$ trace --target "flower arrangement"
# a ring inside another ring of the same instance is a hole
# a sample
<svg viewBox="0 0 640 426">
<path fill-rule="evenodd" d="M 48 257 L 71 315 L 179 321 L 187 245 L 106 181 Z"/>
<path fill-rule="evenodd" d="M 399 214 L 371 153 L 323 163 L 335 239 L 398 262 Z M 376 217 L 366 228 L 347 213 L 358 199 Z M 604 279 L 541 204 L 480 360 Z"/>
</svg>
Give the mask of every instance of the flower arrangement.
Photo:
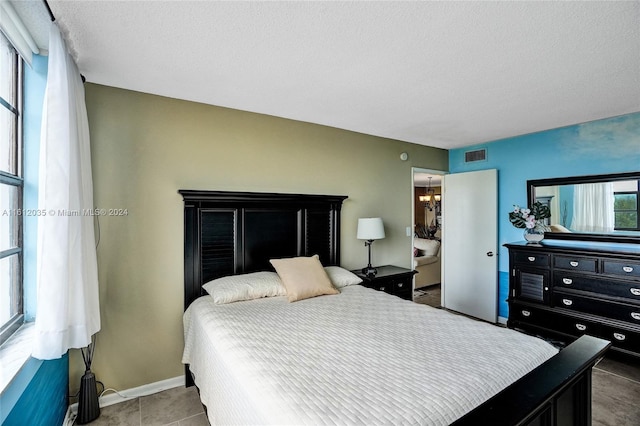
<svg viewBox="0 0 640 426">
<path fill-rule="evenodd" d="M 509 219 L 514 227 L 522 229 L 527 228 L 527 229 L 542 228 L 546 231 L 547 226 L 542 221 L 543 219 L 550 218 L 551 215 L 549 207 L 539 202 L 535 202 L 530 208 L 522 208 L 518 205 L 514 205 L 514 210 L 509 213 Z"/>
</svg>

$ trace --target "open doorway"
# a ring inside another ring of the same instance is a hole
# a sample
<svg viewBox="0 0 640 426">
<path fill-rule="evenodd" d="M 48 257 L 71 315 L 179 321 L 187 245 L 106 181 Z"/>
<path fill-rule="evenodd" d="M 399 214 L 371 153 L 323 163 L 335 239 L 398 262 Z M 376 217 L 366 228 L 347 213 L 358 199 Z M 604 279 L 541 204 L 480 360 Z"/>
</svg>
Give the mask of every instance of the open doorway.
<svg viewBox="0 0 640 426">
<path fill-rule="evenodd" d="M 442 262 L 441 242 L 442 238 L 442 208 L 443 194 L 442 177 L 446 172 L 419 168 L 412 168 L 413 194 L 413 227 L 412 264 L 417 273 L 414 280 L 414 301 L 436 307 L 441 306 Z"/>
</svg>

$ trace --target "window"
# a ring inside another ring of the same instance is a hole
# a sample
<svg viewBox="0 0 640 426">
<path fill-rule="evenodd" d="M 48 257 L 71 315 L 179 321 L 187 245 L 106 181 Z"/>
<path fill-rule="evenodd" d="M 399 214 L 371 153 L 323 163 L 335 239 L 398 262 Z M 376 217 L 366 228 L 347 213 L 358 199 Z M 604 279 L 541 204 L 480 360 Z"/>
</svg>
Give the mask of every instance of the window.
<svg viewBox="0 0 640 426">
<path fill-rule="evenodd" d="M 15 50 L 5 37 L 0 32 L 0 345 L 23 323 L 23 308 L 22 263 L 23 259 L 22 240 L 22 197 L 23 189 L 22 166 L 22 63 Z"/>
<path fill-rule="evenodd" d="M 639 201 L 640 189 L 638 180 L 631 180 L 633 181 L 614 182 L 614 198 L 615 230 L 629 230 L 640 231 L 640 206 Z"/>
</svg>

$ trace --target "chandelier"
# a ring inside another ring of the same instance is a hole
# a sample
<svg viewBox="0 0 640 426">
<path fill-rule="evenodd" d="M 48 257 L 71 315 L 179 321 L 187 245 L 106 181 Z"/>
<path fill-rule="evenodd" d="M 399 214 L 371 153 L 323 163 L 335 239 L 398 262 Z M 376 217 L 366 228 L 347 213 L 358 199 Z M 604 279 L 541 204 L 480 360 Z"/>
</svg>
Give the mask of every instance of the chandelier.
<svg viewBox="0 0 640 426">
<path fill-rule="evenodd" d="M 420 196 L 419 197 L 419 201 L 425 203 L 425 208 L 431 211 L 438 205 L 441 200 L 441 194 L 435 194 L 435 190 L 431 186 L 431 181 L 432 177 L 428 177 L 429 180 L 428 185 L 425 190 L 425 194 Z"/>
</svg>

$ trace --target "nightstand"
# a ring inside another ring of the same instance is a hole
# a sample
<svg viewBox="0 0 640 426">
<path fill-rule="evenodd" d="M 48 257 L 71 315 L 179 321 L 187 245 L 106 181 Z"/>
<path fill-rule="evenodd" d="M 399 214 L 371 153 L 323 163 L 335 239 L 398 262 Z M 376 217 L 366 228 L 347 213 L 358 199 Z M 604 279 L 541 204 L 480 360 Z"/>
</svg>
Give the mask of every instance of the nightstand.
<svg viewBox="0 0 640 426">
<path fill-rule="evenodd" d="M 385 292 L 407 300 L 413 300 L 412 278 L 416 271 L 389 265 L 376 267 L 378 272 L 375 276 L 367 276 L 363 274 L 361 269 L 352 271 L 364 281 L 360 284 L 366 287 Z"/>
</svg>

